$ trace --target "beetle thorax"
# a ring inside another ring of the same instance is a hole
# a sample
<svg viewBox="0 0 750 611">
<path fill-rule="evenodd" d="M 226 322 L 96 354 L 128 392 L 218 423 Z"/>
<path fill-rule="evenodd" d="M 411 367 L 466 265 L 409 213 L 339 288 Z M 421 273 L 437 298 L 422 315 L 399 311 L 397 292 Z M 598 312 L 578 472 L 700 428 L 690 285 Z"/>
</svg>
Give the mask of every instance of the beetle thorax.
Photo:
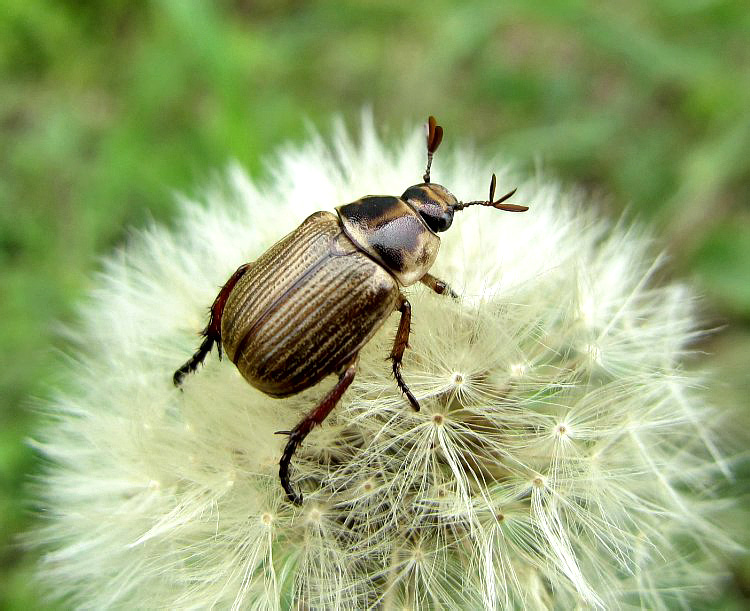
<svg viewBox="0 0 750 611">
<path fill-rule="evenodd" d="M 438 236 L 428 227 L 418 213 L 402 199 L 391 196 L 367 196 L 354 202 L 336 208 L 343 230 L 356 246 L 386 268 L 398 281 L 403 286 L 408 286 L 420 280 L 432 265 L 437 255 L 440 241 Z"/>
</svg>

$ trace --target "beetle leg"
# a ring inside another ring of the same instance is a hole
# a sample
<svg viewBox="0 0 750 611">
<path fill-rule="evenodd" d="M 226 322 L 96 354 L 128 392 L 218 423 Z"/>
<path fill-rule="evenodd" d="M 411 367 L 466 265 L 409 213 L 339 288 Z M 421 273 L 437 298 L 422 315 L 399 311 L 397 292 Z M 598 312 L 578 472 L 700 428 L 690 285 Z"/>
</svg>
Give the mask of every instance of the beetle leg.
<svg viewBox="0 0 750 611">
<path fill-rule="evenodd" d="M 251 264 L 247 263 L 239 267 L 224 285 L 211 306 L 209 322 L 201 334 L 204 338 L 199 348 L 188 361 L 175 371 L 173 378 L 174 385 L 179 387 L 187 374 L 194 372 L 203 361 L 212 348 L 215 342 L 218 347 L 219 359 L 222 355 L 221 338 L 221 321 L 224 307 L 229 295 L 236 284 L 245 272 L 250 268 Z"/>
<path fill-rule="evenodd" d="M 430 288 L 435 292 L 442 295 L 442 294 L 446 293 L 453 298 L 457 300 L 458 296 L 447 283 L 426 272 L 426 274 L 419 280 L 424 284 Z"/>
<path fill-rule="evenodd" d="M 356 372 L 357 360 L 356 354 L 347 365 L 344 371 L 340 376 L 336 385 L 323 399 L 318 406 L 290 431 L 278 431 L 277 434 L 288 434 L 289 438 L 279 463 L 279 475 L 282 486 L 291 502 L 297 505 L 301 505 L 303 499 L 302 495 L 295 492 L 291 486 L 289 479 L 289 467 L 291 459 L 298 447 L 313 428 L 323 422 L 338 402 L 353 380 Z"/>
<path fill-rule="evenodd" d="M 401 363 L 404 352 L 408 344 L 408 340 L 410 331 L 411 305 L 401 293 L 400 298 L 396 309 L 401 312 L 401 316 L 393 347 L 389 358 L 392 360 L 394 376 L 400 389 L 406 396 L 415 411 L 419 411 L 421 407 L 401 376 Z"/>
</svg>

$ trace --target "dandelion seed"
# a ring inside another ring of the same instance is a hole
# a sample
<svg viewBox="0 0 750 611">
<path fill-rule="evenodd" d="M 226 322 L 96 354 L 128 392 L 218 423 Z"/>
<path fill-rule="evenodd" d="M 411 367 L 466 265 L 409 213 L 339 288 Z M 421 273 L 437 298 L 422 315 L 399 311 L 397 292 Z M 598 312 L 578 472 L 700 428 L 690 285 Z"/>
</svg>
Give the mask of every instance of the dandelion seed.
<svg viewBox="0 0 750 611">
<path fill-rule="evenodd" d="M 277 157 L 271 182 L 260 189 L 238 168 L 231 168 L 225 185 L 206 193 L 205 204 L 186 203 L 177 229 L 152 228 L 106 264 L 103 279 L 83 311 L 67 387 L 48 407 L 52 422 L 36 445 L 50 463 L 38 492 L 48 522 L 30 537 L 46 553 L 39 572 L 43 585 L 68 606 L 91 608 L 414 609 L 687 607 L 721 577 L 716 553 L 735 545 L 718 520 L 727 500 L 711 497 L 717 476 L 730 474 L 720 438 L 721 411 L 707 404 L 707 378 L 685 372 L 684 356 L 698 333 L 688 288 L 652 282 L 661 258 L 649 256 L 649 239 L 642 231 L 598 220 L 591 205 L 539 178 L 524 183 L 464 152 L 438 159 L 432 175 L 462 199 L 482 196 L 492 171 L 532 209 L 517 217 L 470 209 L 444 235 L 434 272 L 461 293 L 458 301 L 410 288 L 413 330 L 402 373 L 423 407 L 416 414 L 395 385 L 387 363 L 396 322 L 391 318 L 361 352 L 358 375 L 329 419 L 310 434 L 294 463 L 295 477 L 307 495 L 301 509 L 287 502 L 277 480 L 283 441 L 272 433 L 292 427 L 330 387 L 332 381 L 279 401 L 248 387 L 232 364 L 213 355 L 179 393 L 170 384 L 171 373 L 191 350 L 217 288 L 242 263 L 256 257 L 315 210 L 327 209 L 369 193 L 399 193 L 418 180 L 423 164 L 423 135 L 415 134 L 397 154 L 380 143 L 368 119 L 358 145 L 338 126 L 330 148 L 320 138 Z"/>
<path fill-rule="evenodd" d="M 598 345 L 594 344 L 587 344 L 584 348 L 584 352 L 589 358 L 593 362 L 598 364 L 602 364 L 602 350 Z"/>
</svg>

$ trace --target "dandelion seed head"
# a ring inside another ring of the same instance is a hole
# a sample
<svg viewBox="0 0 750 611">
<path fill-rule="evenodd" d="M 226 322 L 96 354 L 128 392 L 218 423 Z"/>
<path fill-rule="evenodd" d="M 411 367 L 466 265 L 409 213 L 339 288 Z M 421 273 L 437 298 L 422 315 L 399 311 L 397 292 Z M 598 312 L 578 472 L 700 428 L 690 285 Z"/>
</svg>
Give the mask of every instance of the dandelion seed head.
<svg viewBox="0 0 750 611">
<path fill-rule="evenodd" d="M 266 526 L 271 526 L 274 520 L 274 516 L 271 514 L 267 512 L 266 512 L 261 515 L 261 522 Z"/>
<path fill-rule="evenodd" d="M 515 215 L 478 207 L 462 211 L 445 234 L 432 273 L 452 285 L 460 299 L 437 295 L 419 284 L 404 290 L 412 306 L 412 329 L 402 375 L 423 408 L 414 413 L 395 383 L 388 362 L 397 318 L 389 318 L 362 351 L 355 380 L 324 424 L 311 432 L 292 462 L 292 479 L 306 496 L 302 508 L 288 504 L 278 481 L 278 462 L 286 440 L 274 431 L 291 429 L 332 388 L 332 378 L 287 399 L 272 399 L 248 385 L 231 362 L 211 354 L 179 392 L 171 386 L 171 373 L 192 353 L 217 290 L 240 264 L 253 260 L 310 214 L 374 193 L 397 194 L 418 181 L 424 165 L 424 134 L 415 131 L 398 150 L 382 145 L 368 117 L 356 141 L 338 124 L 329 145 L 320 137 L 275 157 L 262 187 L 236 166 L 198 202 L 185 201 L 175 229 L 152 227 L 106 263 L 98 285 L 82 309 L 67 383 L 48 407 L 51 422 L 36 442 L 50 465 L 38 489 L 47 520 L 31 537 L 45 552 L 39 576 L 52 594 L 78 607 L 185 608 L 603 608 L 684 606 L 700 583 L 709 588 L 720 576 L 715 554 L 734 545 L 718 519 L 725 500 L 712 497 L 716 477 L 729 471 L 720 450 L 721 411 L 707 403 L 709 377 L 688 372 L 683 361 L 699 332 L 688 287 L 657 284 L 652 276 L 662 263 L 644 230 L 604 221 L 581 195 L 538 177 L 521 181 L 508 169 L 460 149 L 439 151 L 432 178 L 466 201 L 484 196 L 492 172 L 531 210 Z"/>
<path fill-rule="evenodd" d="M 306 519 L 308 523 L 317 525 L 322 523 L 323 519 L 323 513 L 319 507 L 313 505 L 306 512 Z"/>
</svg>

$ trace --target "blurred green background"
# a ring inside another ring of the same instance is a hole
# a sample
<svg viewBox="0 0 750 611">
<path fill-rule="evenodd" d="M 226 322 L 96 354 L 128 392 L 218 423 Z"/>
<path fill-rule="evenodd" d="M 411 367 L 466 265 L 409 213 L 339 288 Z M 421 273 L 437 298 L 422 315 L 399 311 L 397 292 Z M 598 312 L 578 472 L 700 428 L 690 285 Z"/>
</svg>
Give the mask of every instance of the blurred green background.
<svg viewBox="0 0 750 611">
<path fill-rule="evenodd" d="M 92 287 L 101 256 L 127 241 L 131 227 L 143 227 L 154 219 L 168 224 L 176 209 L 173 191 L 192 193 L 234 158 L 263 181 L 265 160 L 281 143 L 303 141 L 310 121 L 325 133 L 334 114 L 342 114 L 353 127 L 363 106 L 372 106 L 377 122 L 396 134 L 435 113 L 448 132 L 447 145 L 467 139 L 489 153 L 502 152 L 531 172 L 540 163 L 557 176 L 602 196 L 613 217 L 628 207 L 633 216 L 651 222 L 671 254 L 670 274 L 692 279 L 704 295 L 706 324 L 724 328 L 702 345 L 722 380 L 714 396 L 748 412 L 750 343 L 750 9 L 746 0 L 671 0 L 598 3 L 569 0 L 482 2 L 375 0 L 358 2 L 253 0 L 194 1 L 0 0 L 0 433 L 0 607 L 24 609 L 43 606 L 30 576 L 35 558 L 17 545 L 16 535 L 34 522 L 25 486 L 39 465 L 25 441 L 35 428 L 34 404 L 49 394 L 64 343 L 56 333 L 58 323 L 75 321 L 75 303 Z M 741 608 L 750 589 L 747 559 L 729 559 L 733 576 L 716 608 Z M 737 494 L 748 494 L 750 473 L 740 470 Z"/>
</svg>

